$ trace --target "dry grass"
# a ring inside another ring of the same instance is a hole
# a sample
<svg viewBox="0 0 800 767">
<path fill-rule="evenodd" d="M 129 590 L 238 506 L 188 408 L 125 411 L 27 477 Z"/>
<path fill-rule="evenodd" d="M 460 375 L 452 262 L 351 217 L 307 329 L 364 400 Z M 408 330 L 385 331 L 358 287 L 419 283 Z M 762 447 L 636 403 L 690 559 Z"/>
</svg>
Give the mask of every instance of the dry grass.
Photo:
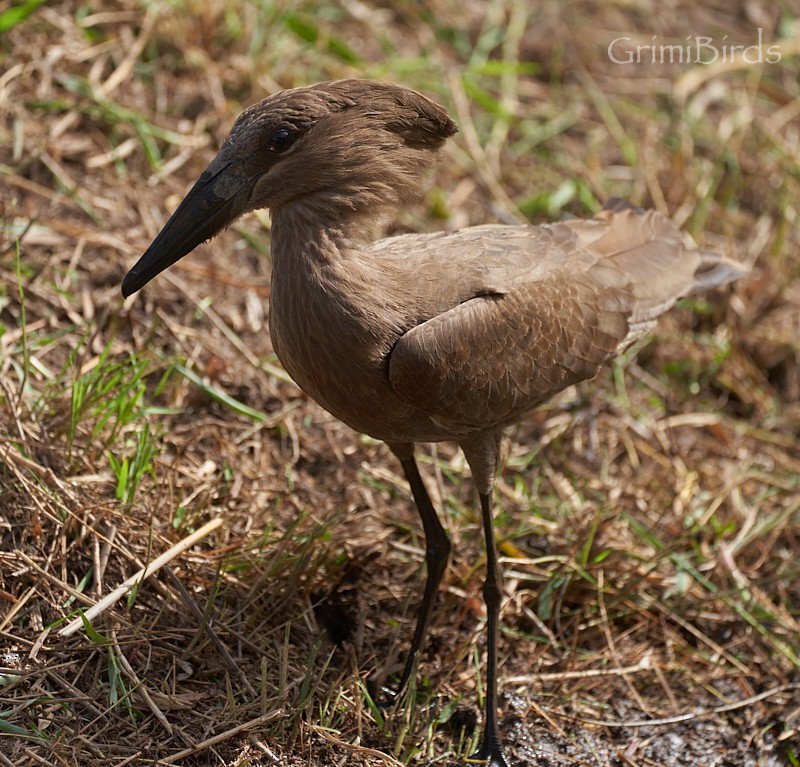
<svg viewBox="0 0 800 767">
<path fill-rule="evenodd" d="M 796 217 L 800 200 L 800 31 L 790 3 L 648 4 L 493 0 L 487 3 L 266 2 L 49 2 L 21 21 L 0 12 L 0 338 L 0 765 L 365 765 L 450 763 L 474 741 L 482 561 L 480 531 L 462 458 L 446 444 L 427 453 L 428 477 L 457 545 L 417 687 L 420 701 L 384 721 L 365 695 L 368 675 L 403 656 L 415 612 L 422 544 L 410 497 L 387 451 L 343 427 L 303 397 L 281 370 L 271 350 L 263 305 L 269 294 L 269 228 L 267 216 L 250 217 L 149 286 L 142 296 L 122 302 L 118 283 L 218 146 L 241 107 L 276 89 L 341 76 L 385 77 L 423 90 L 450 106 L 462 129 L 425 200 L 394 222 L 396 231 L 591 212 L 613 194 L 666 211 L 705 245 L 731 250 L 754 269 L 734 290 L 674 310 L 641 353 L 537 413 L 513 434 L 498 494 L 506 511 L 497 520 L 508 577 L 501 669 L 505 689 L 503 725 L 513 762 L 565 765 L 797 765 L 800 761 L 800 234 Z M 782 61 L 769 65 L 614 65 L 605 49 L 619 35 L 679 44 L 690 34 L 750 43 L 758 29 L 781 45 Z M 59 633 L 65 624 L 198 529 L 202 539 L 68 637 Z"/>
</svg>

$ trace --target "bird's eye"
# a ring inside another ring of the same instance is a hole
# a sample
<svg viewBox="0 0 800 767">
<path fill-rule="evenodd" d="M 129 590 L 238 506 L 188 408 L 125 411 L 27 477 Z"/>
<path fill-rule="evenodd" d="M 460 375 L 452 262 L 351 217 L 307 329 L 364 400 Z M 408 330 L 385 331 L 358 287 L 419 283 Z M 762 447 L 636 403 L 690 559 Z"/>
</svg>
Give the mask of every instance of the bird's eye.
<svg viewBox="0 0 800 767">
<path fill-rule="evenodd" d="M 288 130 L 282 129 L 275 132 L 271 137 L 268 143 L 268 150 L 276 153 L 280 153 L 284 152 L 290 148 L 294 140 L 293 135 Z"/>
</svg>

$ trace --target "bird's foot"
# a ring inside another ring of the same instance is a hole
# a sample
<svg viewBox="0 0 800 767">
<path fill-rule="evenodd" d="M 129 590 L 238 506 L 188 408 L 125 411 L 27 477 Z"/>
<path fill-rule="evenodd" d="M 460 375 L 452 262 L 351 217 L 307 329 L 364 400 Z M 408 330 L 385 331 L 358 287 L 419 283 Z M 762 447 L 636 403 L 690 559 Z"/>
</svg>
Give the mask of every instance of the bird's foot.
<svg viewBox="0 0 800 767">
<path fill-rule="evenodd" d="M 398 691 L 388 687 L 382 687 L 377 696 L 373 698 L 375 704 L 380 711 L 384 713 L 388 713 L 394 710 L 398 702 L 399 696 Z"/>
<path fill-rule="evenodd" d="M 388 681 L 386 670 L 375 673 L 367 679 L 367 691 L 371 699 L 380 710 L 384 712 L 394 709 L 406 701 L 413 702 L 416 697 L 417 688 L 416 683 L 416 654 L 412 654 L 405 664 L 398 684 L 393 684 Z"/>
<path fill-rule="evenodd" d="M 368 697 L 381 712 L 387 712 L 394 707 L 398 697 L 398 691 L 386 684 L 385 676 L 376 674 L 368 678 L 366 685 L 366 692 Z"/>
<path fill-rule="evenodd" d="M 468 767 L 508 767 L 508 763 L 503 752 L 502 746 L 498 743 L 490 744 L 484 743 L 478 751 L 465 759 L 464 764 Z"/>
<path fill-rule="evenodd" d="M 367 681 L 367 694 L 377 709 L 384 715 L 390 714 L 403 704 L 410 697 L 413 701 L 413 693 L 410 693 L 409 686 L 402 688 L 386 682 L 384 677 L 380 678 L 376 676 Z"/>
</svg>

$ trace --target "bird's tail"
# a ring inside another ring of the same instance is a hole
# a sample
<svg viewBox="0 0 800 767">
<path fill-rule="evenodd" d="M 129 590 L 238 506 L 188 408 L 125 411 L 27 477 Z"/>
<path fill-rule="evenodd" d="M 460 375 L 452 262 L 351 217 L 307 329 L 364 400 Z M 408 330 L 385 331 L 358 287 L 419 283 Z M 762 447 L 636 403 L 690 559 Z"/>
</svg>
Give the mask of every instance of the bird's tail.
<svg viewBox="0 0 800 767">
<path fill-rule="evenodd" d="M 694 295 L 705 292 L 732 282 L 748 274 L 748 269 L 743 265 L 725 257 L 714 251 L 700 250 L 700 262 L 694 274 L 694 281 L 687 295 Z"/>
<path fill-rule="evenodd" d="M 747 275 L 749 271 L 745 266 L 726 257 L 714 251 L 697 249 L 700 261 L 695 272 L 693 281 L 684 294 L 686 296 L 696 295 L 725 285 Z M 642 216 L 646 215 L 646 211 L 620 197 L 611 197 L 603 207 L 603 211 L 618 213 L 628 210 Z"/>
</svg>

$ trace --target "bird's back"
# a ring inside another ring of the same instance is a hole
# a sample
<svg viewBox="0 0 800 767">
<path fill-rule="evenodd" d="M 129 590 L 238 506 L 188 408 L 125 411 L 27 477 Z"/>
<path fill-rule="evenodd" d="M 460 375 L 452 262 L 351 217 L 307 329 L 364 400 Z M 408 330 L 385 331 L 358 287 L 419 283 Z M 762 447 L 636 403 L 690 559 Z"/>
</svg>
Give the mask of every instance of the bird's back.
<svg viewBox="0 0 800 767">
<path fill-rule="evenodd" d="M 722 285 L 742 275 L 741 268 L 724 258 L 687 245 L 678 229 L 664 216 L 615 201 L 597 217 L 538 227 L 482 226 L 438 236 L 379 241 L 375 249 L 405 254 L 408 277 L 439 305 L 398 339 L 389 358 L 389 379 L 395 391 L 456 433 L 505 426 L 570 384 L 593 377 L 604 363 L 652 328 L 658 317 L 681 297 Z"/>
</svg>

